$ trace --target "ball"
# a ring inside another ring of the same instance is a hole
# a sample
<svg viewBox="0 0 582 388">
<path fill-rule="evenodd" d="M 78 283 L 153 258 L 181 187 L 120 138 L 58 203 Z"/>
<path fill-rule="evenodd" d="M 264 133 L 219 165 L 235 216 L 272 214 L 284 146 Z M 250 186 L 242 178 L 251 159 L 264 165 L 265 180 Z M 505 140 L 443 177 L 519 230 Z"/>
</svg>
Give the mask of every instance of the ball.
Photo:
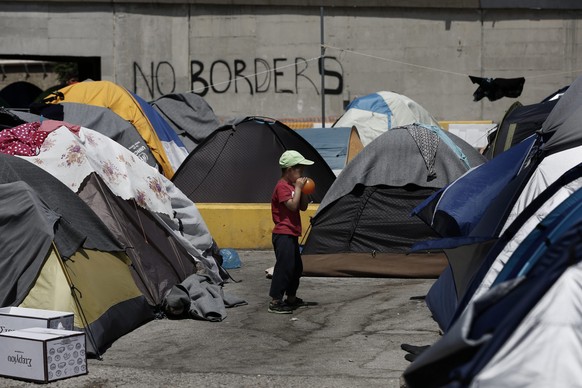
<svg viewBox="0 0 582 388">
<path fill-rule="evenodd" d="M 314 192 L 315 188 L 315 184 L 313 180 L 309 178 L 308 177 L 302 189 L 302 193 L 306 194 L 310 194 Z"/>
</svg>

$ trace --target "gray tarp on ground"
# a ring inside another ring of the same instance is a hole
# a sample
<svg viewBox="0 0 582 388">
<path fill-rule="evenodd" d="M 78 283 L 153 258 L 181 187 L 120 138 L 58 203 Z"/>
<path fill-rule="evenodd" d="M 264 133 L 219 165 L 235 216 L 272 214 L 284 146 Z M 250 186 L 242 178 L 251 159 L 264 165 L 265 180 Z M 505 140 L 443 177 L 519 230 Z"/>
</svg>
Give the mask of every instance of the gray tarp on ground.
<svg viewBox="0 0 582 388">
<path fill-rule="evenodd" d="M 196 148 L 196 146 L 215 130 L 220 126 L 220 122 L 207 102 L 201 97 L 194 93 L 180 93 L 176 94 L 167 94 L 149 103 L 169 124 L 176 133 L 177 133 L 189 152 Z"/>
<path fill-rule="evenodd" d="M 183 311 L 183 314 L 187 313 L 190 318 L 201 319 L 211 321 L 221 321 L 227 317 L 226 308 L 238 306 L 247 304 L 247 302 L 241 299 L 224 292 L 222 286 L 213 283 L 209 277 L 196 274 L 193 274 L 180 283 L 174 286 L 165 297 L 164 304 L 167 312 L 170 308 L 175 311 L 178 310 Z"/>
<path fill-rule="evenodd" d="M 81 103 L 63 102 L 59 104 L 51 104 L 40 110 L 44 118 L 62 121 L 92 129 L 107 136 L 125 147 L 151 166 L 157 168 L 157 162 L 147 144 L 133 125 L 111 110 L 100 106 L 85 104 Z M 29 122 L 37 122 L 41 120 L 40 115 L 16 110 L 10 112 L 12 112 L 22 119 Z"/>
</svg>

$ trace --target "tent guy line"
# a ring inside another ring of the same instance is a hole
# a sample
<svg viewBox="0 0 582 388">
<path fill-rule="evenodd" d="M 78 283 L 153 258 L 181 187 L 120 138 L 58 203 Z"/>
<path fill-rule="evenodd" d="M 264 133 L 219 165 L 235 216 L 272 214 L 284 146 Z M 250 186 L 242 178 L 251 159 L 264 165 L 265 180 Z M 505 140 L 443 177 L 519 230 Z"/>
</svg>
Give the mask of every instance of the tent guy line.
<svg viewBox="0 0 582 388">
<path fill-rule="evenodd" d="M 469 74 L 451 71 L 427 66 L 420 65 L 416 64 L 378 56 L 338 47 L 322 44 L 324 45 L 320 45 L 326 49 L 331 49 L 343 52 L 366 57 L 399 64 L 418 68 L 433 71 L 454 75 L 468 77 Z M 553 76 L 559 75 L 579 73 L 582 72 L 582 69 L 578 69 L 576 70 L 572 70 L 559 72 L 525 77 L 526 79 L 530 79 Z"/>
</svg>

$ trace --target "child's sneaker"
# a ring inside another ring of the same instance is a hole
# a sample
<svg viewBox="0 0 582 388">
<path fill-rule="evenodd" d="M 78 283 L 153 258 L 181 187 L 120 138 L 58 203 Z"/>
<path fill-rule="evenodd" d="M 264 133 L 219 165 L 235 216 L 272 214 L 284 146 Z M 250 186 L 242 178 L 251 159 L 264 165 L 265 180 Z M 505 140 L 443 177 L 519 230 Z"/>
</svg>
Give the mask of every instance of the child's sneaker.
<svg viewBox="0 0 582 388">
<path fill-rule="evenodd" d="M 271 301 L 268 308 L 268 312 L 272 313 L 285 314 L 290 314 L 293 312 L 293 308 L 287 304 L 282 302 L 275 302 Z"/>
<path fill-rule="evenodd" d="M 295 297 L 295 299 L 293 303 L 292 303 L 287 299 L 285 302 L 286 304 L 294 310 L 302 307 L 306 307 L 310 304 L 309 303 L 298 297 Z"/>
</svg>

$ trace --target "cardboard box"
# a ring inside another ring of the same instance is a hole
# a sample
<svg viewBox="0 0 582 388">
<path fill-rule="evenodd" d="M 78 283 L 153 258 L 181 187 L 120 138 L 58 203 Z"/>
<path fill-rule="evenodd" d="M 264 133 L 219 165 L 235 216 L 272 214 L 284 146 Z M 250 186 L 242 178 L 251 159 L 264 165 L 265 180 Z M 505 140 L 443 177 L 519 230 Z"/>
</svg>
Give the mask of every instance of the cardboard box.
<svg viewBox="0 0 582 388">
<path fill-rule="evenodd" d="M 0 333 L 33 327 L 52 328 L 66 330 L 73 330 L 74 322 L 74 314 L 71 312 L 67 312 L 16 307 L 4 307 L 0 309 Z"/>
<path fill-rule="evenodd" d="M 80 375 L 87 374 L 86 342 L 84 332 L 43 328 L 29 328 L 2 333 L 0 335 L 0 375 L 20 379 L 44 383 Z"/>
</svg>

